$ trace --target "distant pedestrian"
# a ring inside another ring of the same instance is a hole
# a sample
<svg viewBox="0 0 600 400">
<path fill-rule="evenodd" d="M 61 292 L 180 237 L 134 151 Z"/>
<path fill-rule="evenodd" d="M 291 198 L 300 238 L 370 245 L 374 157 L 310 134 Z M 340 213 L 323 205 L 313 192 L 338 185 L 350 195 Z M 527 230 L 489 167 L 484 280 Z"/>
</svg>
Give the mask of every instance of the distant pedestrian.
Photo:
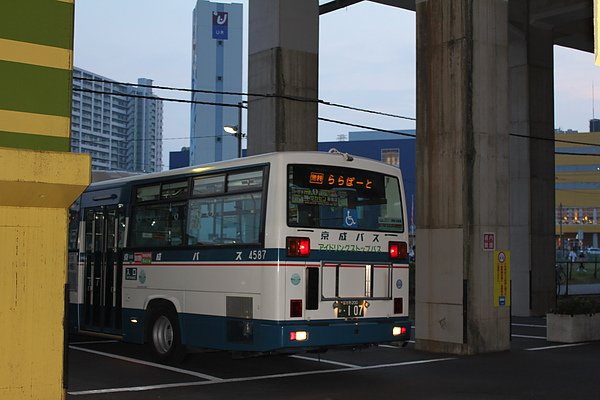
<svg viewBox="0 0 600 400">
<path fill-rule="evenodd" d="M 579 255 L 579 260 L 580 264 L 577 269 L 578 272 L 587 272 L 587 270 L 584 263 L 585 261 L 585 255 L 582 248 Z"/>
<path fill-rule="evenodd" d="M 576 252 L 572 249 L 571 249 L 568 255 L 568 258 L 571 263 L 575 262 L 577 258 L 577 256 Z"/>
</svg>

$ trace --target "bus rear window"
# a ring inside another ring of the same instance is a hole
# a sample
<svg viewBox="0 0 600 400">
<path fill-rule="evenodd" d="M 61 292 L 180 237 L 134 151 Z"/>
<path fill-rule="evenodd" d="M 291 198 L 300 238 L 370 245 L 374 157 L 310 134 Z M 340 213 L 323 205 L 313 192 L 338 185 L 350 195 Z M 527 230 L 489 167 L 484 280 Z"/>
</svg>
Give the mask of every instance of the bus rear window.
<svg viewBox="0 0 600 400">
<path fill-rule="evenodd" d="M 341 167 L 306 165 L 288 165 L 288 226 L 312 228 L 370 230 L 375 231 L 404 232 L 404 226 L 402 200 L 399 181 L 397 177 L 369 171 Z"/>
</svg>

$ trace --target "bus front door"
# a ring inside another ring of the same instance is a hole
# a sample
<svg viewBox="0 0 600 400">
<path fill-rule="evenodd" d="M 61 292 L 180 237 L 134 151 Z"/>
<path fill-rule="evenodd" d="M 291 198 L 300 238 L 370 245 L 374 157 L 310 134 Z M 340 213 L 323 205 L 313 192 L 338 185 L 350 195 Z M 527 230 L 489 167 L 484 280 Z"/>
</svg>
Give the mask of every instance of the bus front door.
<svg viewBox="0 0 600 400">
<path fill-rule="evenodd" d="M 122 257 L 125 229 L 125 218 L 123 214 L 123 209 L 116 206 L 106 206 L 85 210 L 85 261 L 85 286 L 83 320 L 82 329 L 87 330 L 112 334 L 121 334 L 121 317 Z"/>
</svg>

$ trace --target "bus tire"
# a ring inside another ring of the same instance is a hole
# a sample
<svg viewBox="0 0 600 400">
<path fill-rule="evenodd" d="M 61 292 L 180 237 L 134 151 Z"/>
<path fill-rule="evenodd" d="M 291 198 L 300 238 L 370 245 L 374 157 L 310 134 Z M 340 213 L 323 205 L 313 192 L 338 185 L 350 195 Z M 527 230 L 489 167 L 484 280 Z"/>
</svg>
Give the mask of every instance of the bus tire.
<svg viewBox="0 0 600 400">
<path fill-rule="evenodd" d="M 186 349 L 181 342 L 181 334 L 177 314 L 171 309 L 164 306 L 149 309 L 148 327 L 146 339 L 146 343 L 154 356 L 159 362 L 175 364 L 182 362 L 187 353 Z"/>
</svg>

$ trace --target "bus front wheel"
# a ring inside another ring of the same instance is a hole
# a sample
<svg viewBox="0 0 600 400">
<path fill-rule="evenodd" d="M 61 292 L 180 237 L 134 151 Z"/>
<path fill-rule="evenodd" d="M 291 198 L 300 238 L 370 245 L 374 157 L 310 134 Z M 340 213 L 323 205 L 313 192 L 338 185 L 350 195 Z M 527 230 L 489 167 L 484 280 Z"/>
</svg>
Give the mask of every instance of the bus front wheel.
<svg viewBox="0 0 600 400">
<path fill-rule="evenodd" d="M 146 342 L 156 359 L 161 362 L 170 363 L 179 363 L 185 358 L 186 352 L 185 346 L 182 345 L 179 323 L 176 313 L 165 307 L 159 307 L 150 310 L 149 314 L 148 325 L 147 338 Z"/>
</svg>

